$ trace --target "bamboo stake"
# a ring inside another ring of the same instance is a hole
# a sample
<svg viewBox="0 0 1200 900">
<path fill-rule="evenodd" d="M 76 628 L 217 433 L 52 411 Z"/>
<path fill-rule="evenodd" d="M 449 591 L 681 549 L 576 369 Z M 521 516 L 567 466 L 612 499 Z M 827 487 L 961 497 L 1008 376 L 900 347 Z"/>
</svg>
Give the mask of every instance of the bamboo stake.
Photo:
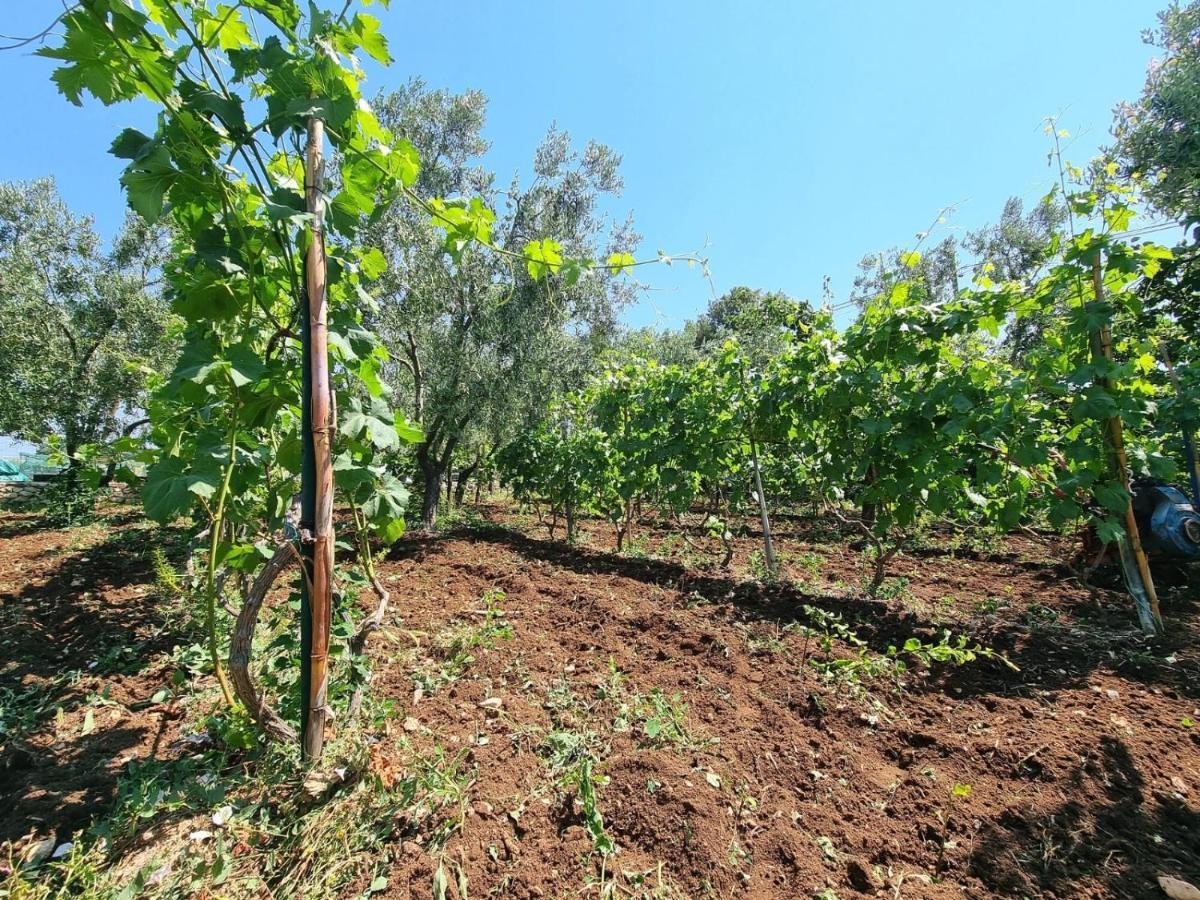
<svg viewBox="0 0 1200 900">
<path fill-rule="evenodd" d="M 1124 516 L 1126 536 L 1144 596 L 1131 587 L 1143 629 L 1149 636 L 1162 631 L 1162 622 L 1157 595 L 1149 565 L 1142 543 L 1133 508 L 1127 456 L 1125 448 L 1122 420 L 1118 412 L 1106 420 L 1103 429 L 1111 467 L 1128 497 Z M 1111 329 L 1106 325 L 1090 332 L 1089 337 L 1093 359 L 1112 363 L 1113 357 Z M 1092 267 L 1094 298 L 1097 303 L 1103 302 L 1104 294 L 1101 260 L 1098 253 Z M 1112 379 L 1105 375 L 1097 379 L 1099 386 L 1111 393 L 1113 389 Z"/>
<path fill-rule="evenodd" d="M 304 438 L 310 453 L 310 465 L 302 467 L 302 538 L 305 543 L 305 569 L 310 573 L 305 588 L 307 602 L 302 613 L 307 632 L 303 647 L 305 671 L 302 681 L 303 699 L 301 744 L 303 757 L 310 762 L 320 760 L 327 717 L 328 655 L 332 615 L 332 584 L 334 541 L 332 516 L 333 480 L 331 443 L 332 409 L 328 348 L 323 178 L 324 122 L 315 116 L 308 121 L 305 175 L 306 210 L 312 215 L 305 264 L 306 324 L 305 333 L 306 400 Z"/>
</svg>

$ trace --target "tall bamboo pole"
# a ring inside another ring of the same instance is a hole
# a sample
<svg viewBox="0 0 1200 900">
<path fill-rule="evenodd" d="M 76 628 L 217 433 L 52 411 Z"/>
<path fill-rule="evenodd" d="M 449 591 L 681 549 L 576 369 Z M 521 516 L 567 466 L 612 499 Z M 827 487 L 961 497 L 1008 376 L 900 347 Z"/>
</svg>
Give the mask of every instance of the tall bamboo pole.
<svg viewBox="0 0 1200 900">
<path fill-rule="evenodd" d="M 303 437 L 306 451 L 302 474 L 301 526 L 305 557 L 302 611 L 302 754 L 307 761 L 317 761 L 322 753 L 327 712 L 328 674 L 328 653 L 332 614 L 332 584 L 334 541 L 332 514 L 333 497 L 332 444 L 332 404 L 328 350 L 323 178 L 324 123 L 315 116 L 308 121 L 305 175 L 306 209 L 312 216 L 305 262 L 305 319 L 303 331 L 304 357 Z"/>
<path fill-rule="evenodd" d="M 1155 587 L 1134 514 L 1127 456 L 1125 448 L 1122 419 L 1117 412 L 1104 422 L 1103 431 L 1111 469 L 1128 496 L 1124 517 L 1126 538 L 1144 595 L 1140 596 L 1135 586 L 1131 587 L 1143 629 L 1149 636 L 1162 631 L 1162 621 Z M 1113 357 L 1111 329 L 1107 325 L 1091 330 L 1089 337 L 1093 359 L 1111 364 Z M 1097 253 L 1092 266 L 1094 298 L 1097 303 L 1103 303 L 1104 295 L 1101 258 Z M 1111 379 L 1107 374 L 1097 378 L 1098 385 L 1110 393 L 1115 389 Z"/>
</svg>

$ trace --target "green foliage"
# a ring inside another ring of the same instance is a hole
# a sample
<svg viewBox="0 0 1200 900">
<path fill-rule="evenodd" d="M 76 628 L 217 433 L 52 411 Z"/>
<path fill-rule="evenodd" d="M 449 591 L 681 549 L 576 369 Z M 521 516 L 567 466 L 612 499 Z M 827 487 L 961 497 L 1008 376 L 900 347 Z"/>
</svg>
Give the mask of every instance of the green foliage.
<svg viewBox="0 0 1200 900">
<path fill-rule="evenodd" d="M 675 693 L 668 698 L 660 688 L 654 688 L 645 696 L 639 697 L 635 705 L 636 711 L 643 720 L 642 733 L 650 746 L 662 746 L 674 744 L 689 746 L 695 743 L 686 725 L 687 705 L 682 703 L 680 693 Z"/>
<path fill-rule="evenodd" d="M 1146 192 L 1154 204 L 1177 220 L 1192 222 L 1200 220 L 1200 198 L 1196 176 L 1200 155 L 1195 139 L 1196 122 L 1200 122 L 1200 3 L 1193 1 L 1185 3 L 1174 3 L 1159 15 L 1159 27 L 1145 34 L 1146 42 L 1158 49 L 1158 53 L 1149 63 L 1141 97 L 1134 103 L 1123 103 L 1118 106 L 1114 130 L 1118 152 L 1129 172 L 1145 179 Z"/>
<path fill-rule="evenodd" d="M 171 334 L 184 346 L 174 368 L 147 405 L 152 425 L 146 447 L 132 456 L 130 475 L 143 474 L 146 512 L 160 522 L 191 515 L 210 530 L 203 597 L 208 607 L 209 641 L 214 667 L 221 676 L 215 607 L 221 568 L 248 569 L 263 558 L 246 550 L 281 526 L 300 478 L 301 366 L 298 341 L 303 257 L 314 225 L 304 207 L 302 149 L 310 117 L 323 119 L 337 166 L 327 214 L 329 339 L 336 405 L 346 412 L 334 447 L 338 483 L 371 534 L 390 543 L 402 533 L 406 491 L 384 470 L 383 457 L 421 435 L 394 413 L 380 375 L 388 353 L 363 323 L 373 306 L 365 287 L 380 270 L 379 252 L 356 249 L 354 242 L 365 218 L 398 199 L 418 174 L 414 148 L 386 132 L 360 93 L 356 51 L 384 60 L 388 54 L 376 21 L 364 13 L 335 15 L 310 6 L 304 31 L 300 9 L 289 0 L 240 8 L 214 7 L 205 0 L 134 5 L 87 0 L 63 16 L 64 41 L 39 53 L 62 62 L 54 79 L 72 103 L 89 94 L 106 104 L 144 96 L 160 106 L 153 135 L 126 128 L 114 141 L 110 152 L 128 162 L 122 181 L 131 207 L 149 222 L 169 222 L 173 251 L 161 268 L 179 323 Z"/>
<path fill-rule="evenodd" d="M 600 811 L 596 791 L 596 785 L 608 781 L 604 777 L 593 774 L 593 763 L 591 757 L 584 757 L 570 779 L 576 787 L 585 827 L 592 841 L 594 850 L 604 856 L 612 855 L 617 849 L 615 842 L 605 829 L 602 815 Z"/>
<path fill-rule="evenodd" d="M 90 219 L 73 214 L 61 199 L 51 178 L 32 182 L 0 184 L 0 334 L 0 433 L 16 434 L 39 443 L 54 437 L 68 467 L 78 467 L 87 448 L 97 449 L 118 439 L 139 420 L 147 388 L 153 387 L 176 353 L 168 305 L 154 285 L 165 251 L 165 235 L 131 215 L 109 249 L 104 250 Z"/>
</svg>

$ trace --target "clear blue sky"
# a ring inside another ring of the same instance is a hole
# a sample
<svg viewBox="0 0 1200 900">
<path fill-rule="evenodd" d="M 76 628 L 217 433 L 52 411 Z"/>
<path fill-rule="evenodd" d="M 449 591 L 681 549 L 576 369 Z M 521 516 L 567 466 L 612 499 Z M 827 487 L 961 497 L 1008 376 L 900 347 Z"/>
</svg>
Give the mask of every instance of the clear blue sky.
<svg viewBox="0 0 1200 900">
<path fill-rule="evenodd" d="M 372 71 L 371 92 L 418 75 L 434 86 L 483 89 L 489 96 L 490 162 L 504 180 L 517 168 L 527 171 L 533 148 L 553 120 L 581 142 L 593 136 L 623 153 L 626 190 L 612 212 L 633 211 L 645 252 L 690 250 L 706 243 L 717 291 L 742 283 L 818 300 L 824 275 L 844 298 L 864 252 L 909 243 L 945 205 L 960 204 L 945 228 L 962 231 L 995 219 L 1008 195 L 1036 199 L 1049 185 L 1043 117 L 1057 114 L 1073 136 L 1068 155 L 1083 163 L 1105 142 L 1114 103 L 1137 96 L 1151 51 L 1139 38 L 1168 0 L 913 0 L 821 0 L 552 2 L 548 0 L 394 2 L 382 18 L 397 62 L 388 70 Z M 69 202 L 111 232 L 123 215 L 118 162 L 105 153 L 112 136 L 126 124 L 147 124 L 146 108 L 70 107 L 48 83 L 52 62 L 21 53 L 0 53 L 0 102 L 13 129 L 0 147 L 0 178 L 18 179 L 54 174 Z M 703 310 L 711 291 L 695 273 L 655 269 L 644 272 L 657 289 L 625 317 L 632 324 L 676 325 Z M 0 13 L 0 33 L 25 34 L 40 30 L 60 7 L 54 0 L 6 0 Z"/>
</svg>

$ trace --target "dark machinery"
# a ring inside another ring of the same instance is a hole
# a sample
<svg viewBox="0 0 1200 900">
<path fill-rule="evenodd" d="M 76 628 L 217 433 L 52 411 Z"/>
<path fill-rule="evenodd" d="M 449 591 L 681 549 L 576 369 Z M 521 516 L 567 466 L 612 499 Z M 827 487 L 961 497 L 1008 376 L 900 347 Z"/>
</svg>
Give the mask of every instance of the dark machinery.
<svg viewBox="0 0 1200 900">
<path fill-rule="evenodd" d="M 1200 559 L 1200 514 L 1182 491 L 1172 485 L 1148 480 L 1140 480 L 1133 485 L 1132 503 L 1143 545 L 1149 553 L 1181 559 Z"/>
</svg>

